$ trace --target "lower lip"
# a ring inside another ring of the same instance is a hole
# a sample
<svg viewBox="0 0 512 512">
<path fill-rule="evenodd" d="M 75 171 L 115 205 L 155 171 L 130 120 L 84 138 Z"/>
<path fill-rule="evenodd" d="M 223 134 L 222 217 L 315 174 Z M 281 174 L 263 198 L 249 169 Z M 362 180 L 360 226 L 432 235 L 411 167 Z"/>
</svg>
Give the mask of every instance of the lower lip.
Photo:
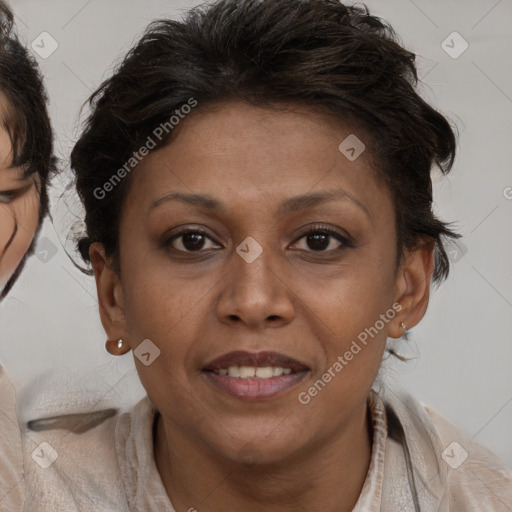
<svg viewBox="0 0 512 512">
<path fill-rule="evenodd" d="M 209 382 L 222 391 L 239 399 L 251 401 L 272 398 L 283 394 L 293 388 L 304 379 L 308 371 L 304 371 L 267 379 L 244 379 L 234 378 L 217 374 L 214 372 L 208 371 L 203 373 Z"/>
</svg>

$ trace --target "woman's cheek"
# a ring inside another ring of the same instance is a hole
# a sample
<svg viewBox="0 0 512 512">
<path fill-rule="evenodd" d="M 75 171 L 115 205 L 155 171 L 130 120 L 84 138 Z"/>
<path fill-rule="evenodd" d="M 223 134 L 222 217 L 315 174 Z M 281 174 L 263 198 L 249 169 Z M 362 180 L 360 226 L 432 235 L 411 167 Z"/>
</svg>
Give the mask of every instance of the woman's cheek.
<svg viewBox="0 0 512 512">
<path fill-rule="evenodd" d="M 130 250 L 131 254 L 122 262 L 127 322 L 130 334 L 135 333 L 139 336 L 146 336 L 149 332 L 159 336 L 169 335 L 171 331 L 183 329 L 200 310 L 204 312 L 208 299 L 220 284 L 216 274 L 210 271 L 198 272 L 192 272 L 182 264 L 176 264 L 170 258 L 164 259 L 161 254 L 166 250 L 139 246 L 132 246 Z"/>
</svg>

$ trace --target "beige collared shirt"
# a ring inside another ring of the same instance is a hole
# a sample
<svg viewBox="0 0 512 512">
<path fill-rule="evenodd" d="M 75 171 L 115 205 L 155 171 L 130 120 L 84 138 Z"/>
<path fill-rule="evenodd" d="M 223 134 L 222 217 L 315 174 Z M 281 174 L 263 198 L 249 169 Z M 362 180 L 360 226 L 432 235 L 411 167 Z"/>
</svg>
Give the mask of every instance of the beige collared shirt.
<svg viewBox="0 0 512 512">
<path fill-rule="evenodd" d="M 25 485 L 23 469 L 22 444 L 21 436 L 16 413 L 16 399 L 15 388 L 8 378 L 3 368 L 0 365 L 0 512 L 9 512 L 23 510 L 25 491 Z"/>
<path fill-rule="evenodd" d="M 37 432 L 22 430 L 22 447 L 15 420 L 14 391 L 0 372 L 2 397 L 1 478 L 2 489 L 14 489 L 0 507 L 2 511 L 16 512 L 23 509 L 20 479 L 24 469 L 27 492 L 24 510 L 28 512 L 69 512 L 74 511 L 103 512 L 174 512 L 157 470 L 153 454 L 153 426 L 156 412 L 148 398 L 143 399 L 129 412 L 109 419 L 82 434 L 60 429 Z M 421 512 L 512 512 L 512 474 L 495 455 L 475 442 L 443 418 L 407 395 L 399 395 L 387 390 L 379 394 L 372 393 L 368 401 L 373 429 L 372 455 L 368 473 L 361 493 L 353 512 L 415 512 L 412 487 L 416 487 L 416 493 Z M 398 437 L 391 410 L 402 425 L 407 447 Z M 20 449 L 24 456 L 24 468 L 21 463 Z M 410 458 L 409 472 L 405 461 Z"/>
</svg>

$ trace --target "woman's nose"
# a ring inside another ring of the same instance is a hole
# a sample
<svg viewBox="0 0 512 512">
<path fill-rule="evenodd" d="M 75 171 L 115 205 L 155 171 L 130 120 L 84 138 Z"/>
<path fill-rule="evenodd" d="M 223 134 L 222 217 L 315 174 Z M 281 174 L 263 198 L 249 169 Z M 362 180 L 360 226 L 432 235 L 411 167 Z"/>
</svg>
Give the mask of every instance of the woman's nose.
<svg viewBox="0 0 512 512">
<path fill-rule="evenodd" d="M 228 273 L 222 281 L 221 293 L 217 305 L 217 315 L 220 321 L 226 323 L 239 323 L 251 328 L 278 327 L 291 322 L 295 316 L 293 297 L 285 276 L 277 263 L 277 258 L 272 255 L 270 249 L 262 250 L 254 246 L 250 244 L 238 246 L 237 253 L 232 256 Z"/>
</svg>

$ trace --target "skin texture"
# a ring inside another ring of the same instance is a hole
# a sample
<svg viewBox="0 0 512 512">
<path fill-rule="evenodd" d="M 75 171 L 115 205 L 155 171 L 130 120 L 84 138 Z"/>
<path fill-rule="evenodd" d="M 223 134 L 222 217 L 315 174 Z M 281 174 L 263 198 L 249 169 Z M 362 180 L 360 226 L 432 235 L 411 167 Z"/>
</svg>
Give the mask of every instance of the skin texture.
<svg viewBox="0 0 512 512">
<path fill-rule="evenodd" d="M 38 178 L 37 174 L 24 179 L 21 168 L 12 167 L 12 144 L 8 133 L 3 126 L 0 126 L 0 293 L 21 263 L 30 246 L 38 227 L 39 221 L 39 206 Z M 4 115 L 6 108 L 6 99 L 0 93 L 0 116 Z"/>
<path fill-rule="evenodd" d="M 426 246 L 405 254 L 397 268 L 395 219 L 391 195 L 376 176 L 365 153 L 351 163 L 337 148 L 352 131 L 339 122 L 303 107 L 278 112 L 229 101 L 184 119 L 170 144 L 146 157 L 134 172 L 120 223 L 120 274 L 116 273 L 100 242 L 92 245 L 90 253 L 97 283 L 102 322 L 110 340 L 124 339 L 123 347 L 112 352 L 122 354 L 149 338 L 162 352 L 148 367 L 135 358 L 140 379 L 160 414 L 156 430 L 155 457 L 164 485 L 177 511 L 216 511 L 229 503 L 234 511 L 353 510 L 365 478 L 371 454 L 371 432 L 368 426 L 367 397 L 379 368 L 387 337 L 402 336 L 401 321 L 411 329 L 426 312 L 433 262 L 432 250 Z M 200 371 L 209 361 L 234 350 L 276 351 L 302 361 L 310 370 L 303 381 L 281 396 L 256 402 L 246 402 L 216 390 Z M 307 406 L 298 402 L 298 395 L 321 377 L 360 334 L 398 301 L 403 308 Z M 343 197 L 279 214 L 278 206 L 291 197 L 339 188 L 356 200 Z M 223 203 L 225 211 L 215 212 L 174 199 L 151 209 L 151 204 L 169 192 L 208 194 Z M 202 252 L 184 252 L 183 237 L 164 245 L 166 240 L 184 228 L 202 227 L 213 240 L 206 238 Z M 345 245 L 331 237 L 325 251 L 314 250 L 304 234 L 327 227 L 349 236 L 353 243 Z M 248 264 L 235 249 L 249 235 L 264 249 L 256 260 Z"/>
</svg>

